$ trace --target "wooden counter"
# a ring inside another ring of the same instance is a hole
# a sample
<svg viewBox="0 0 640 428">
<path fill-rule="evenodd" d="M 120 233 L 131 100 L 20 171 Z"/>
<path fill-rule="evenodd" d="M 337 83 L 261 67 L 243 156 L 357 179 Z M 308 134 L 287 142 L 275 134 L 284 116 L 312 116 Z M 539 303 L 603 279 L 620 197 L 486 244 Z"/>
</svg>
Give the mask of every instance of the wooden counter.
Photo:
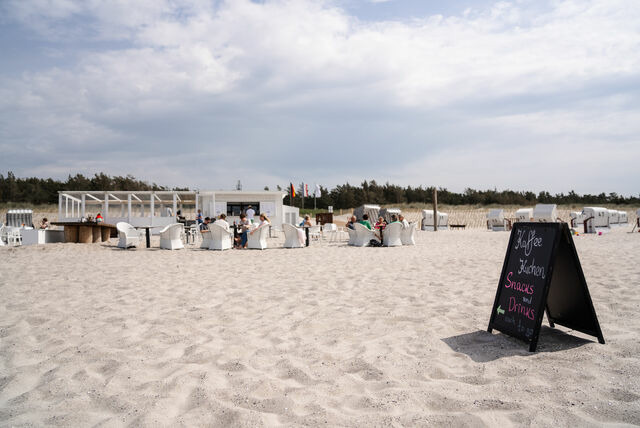
<svg viewBox="0 0 640 428">
<path fill-rule="evenodd" d="M 115 225 L 103 223 L 87 222 L 53 222 L 50 224 L 64 227 L 64 237 L 66 243 L 86 243 L 107 242 L 110 238 L 111 234 L 116 231 Z"/>
</svg>

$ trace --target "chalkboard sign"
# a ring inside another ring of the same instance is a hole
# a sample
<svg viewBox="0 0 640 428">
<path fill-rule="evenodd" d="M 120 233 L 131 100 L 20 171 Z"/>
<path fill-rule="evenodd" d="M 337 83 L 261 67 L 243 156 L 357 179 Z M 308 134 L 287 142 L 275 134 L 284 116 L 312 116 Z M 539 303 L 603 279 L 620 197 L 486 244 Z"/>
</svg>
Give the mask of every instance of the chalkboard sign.
<svg viewBox="0 0 640 428">
<path fill-rule="evenodd" d="M 602 334 L 572 238 L 566 223 L 534 223 L 518 222 L 513 226 L 488 328 L 489 333 L 494 328 L 504 333 L 523 340 L 530 344 L 530 351 L 535 351 L 543 316 L 545 309 L 551 328 L 556 323 L 598 338 L 600 343 L 605 343 Z"/>
</svg>

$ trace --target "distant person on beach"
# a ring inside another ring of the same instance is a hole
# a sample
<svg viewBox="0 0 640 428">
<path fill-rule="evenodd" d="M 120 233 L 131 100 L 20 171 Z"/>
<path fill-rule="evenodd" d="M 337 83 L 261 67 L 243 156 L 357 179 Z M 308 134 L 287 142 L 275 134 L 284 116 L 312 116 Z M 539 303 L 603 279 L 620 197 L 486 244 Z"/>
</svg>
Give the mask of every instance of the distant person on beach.
<svg viewBox="0 0 640 428">
<path fill-rule="evenodd" d="M 372 230 L 372 227 L 370 222 L 369 221 L 369 216 L 366 214 L 363 215 L 363 221 L 362 219 L 359 223 L 363 225 L 369 229 L 370 230 Z"/>
<path fill-rule="evenodd" d="M 355 226 L 354 226 L 357 221 L 357 220 L 356 216 L 351 216 L 351 217 L 347 223 L 346 226 L 348 229 L 355 230 Z"/>
<path fill-rule="evenodd" d="M 249 205 L 246 211 L 246 213 L 248 220 L 252 223 L 253 223 L 255 215 L 255 211 L 251 205 Z"/>
<path fill-rule="evenodd" d="M 204 222 L 199 225 L 199 229 L 201 232 L 209 230 L 208 225 L 210 222 L 210 217 L 205 217 Z"/>
<path fill-rule="evenodd" d="M 399 221 L 402 223 L 403 227 L 404 228 L 408 228 L 410 227 L 409 223 L 401 213 L 398 217 Z"/>
<path fill-rule="evenodd" d="M 40 223 L 40 229 L 48 229 L 50 226 L 47 218 L 46 217 L 42 219 Z"/>
<path fill-rule="evenodd" d="M 95 220 L 97 223 L 104 222 L 104 218 L 102 217 L 100 213 L 98 213 L 95 218 Z"/>
<path fill-rule="evenodd" d="M 203 223 L 203 217 L 200 209 L 198 209 L 197 212 L 196 217 L 196 221 L 198 225 Z"/>
</svg>

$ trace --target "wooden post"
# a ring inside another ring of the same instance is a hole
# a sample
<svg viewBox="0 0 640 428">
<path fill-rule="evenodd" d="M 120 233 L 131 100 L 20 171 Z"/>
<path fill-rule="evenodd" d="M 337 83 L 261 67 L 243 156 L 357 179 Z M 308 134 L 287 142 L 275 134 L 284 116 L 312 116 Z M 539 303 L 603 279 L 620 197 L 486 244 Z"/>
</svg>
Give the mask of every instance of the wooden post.
<svg viewBox="0 0 640 428">
<path fill-rule="evenodd" d="M 433 196 L 433 202 L 434 222 L 434 231 L 435 233 L 438 229 L 438 211 L 437 192 L 437 188 L 434 187 Z"/>
</svg>

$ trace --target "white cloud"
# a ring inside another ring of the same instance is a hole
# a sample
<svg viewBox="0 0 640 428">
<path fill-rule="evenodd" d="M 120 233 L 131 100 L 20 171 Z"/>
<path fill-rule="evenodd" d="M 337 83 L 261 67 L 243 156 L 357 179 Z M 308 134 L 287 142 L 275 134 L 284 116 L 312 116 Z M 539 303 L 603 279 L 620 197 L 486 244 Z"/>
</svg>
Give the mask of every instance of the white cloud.
<svg viewBox="0 0 640 428">
<path fill-rule="evenodd" d="M 370 176 L 406 170 L 405 181 L 462 187 L 483 185 L 512 186 L 513 174 L 500 175 L 492 160 L 517 152 L 523 143 L 523 154 L 559 145 L 571 148 L 561 153 L 599 170 L 604 182 L 593 185 L 635 192 L 628 180 L 607 181 L 605 169 L 589 161 L 612 142 L 637 158 L 640 107 L 623 92 L 638 91 L 640 60 L 640 8 L 635 0 L 557 0 L 541 12 L 536 2 L 498 2 L 488 9 L 445 18 L 438 15 L 401 22 L 367 22 L 351 16 L 331 2 L 277 0 L 260 3 L 243 0 L 221 2 L 216 8 L 206 1 L 97 1 L 36 0 L 5 3 L 7 14 L 46 37 L 54 37 L 62 45 L 83 36 L 90 42 L 125 42 L 124 46 L 91 49 L 63 67 L 26 72 L 20 80 L 0 80 L 0 101 L 11 142 L 46 140 L 52 157 L 71 143 L 89 145 L 99 142 L 114 149 L 103 157 L 109 159 L 125 149 L 141 153 L 155 146 L 164 159 L 175 159 L 177 147 L 201 151 L 225 177 L 243 169 L 214 154 L 238 144 L 268 157 L 271 164 L 245 158 L 252 176 L 287 181 L 309 170 L 298 157 L 286 154 L 304 145 L 356 159 L 361 147 L 398 149 L 387 157 L 365 155 L 361 163 L 317 159 L 316 177 L 301 177 L 333 185 L 346 176 Z M 482 153 L 488 166 L 468 178 L 474 182 L 462 183 L 460 174 L 426 175 L 425 171 L 437 171 L 443 157 L 472 165 L 476 150 Z M 515 163 L 522 172 L 547 171 L 550 187 L 565 191 L 556 163 L 530 165 L 526 162 Z M 614 149 L 606 165 L 639 176 L 627 167 L 630 160 Z M 167 176 L 177 184 L 205 185 L 195 181 L 188 166 Z M 589 157 L 571 154 L 584 144 Z M 23 171 L 46 170 L 42 164 L 23 167 Z M 577 188 L 580 180 L 565 184 Z M 0 168 L 17 168 L 0 163 Z"/>
</svg>

